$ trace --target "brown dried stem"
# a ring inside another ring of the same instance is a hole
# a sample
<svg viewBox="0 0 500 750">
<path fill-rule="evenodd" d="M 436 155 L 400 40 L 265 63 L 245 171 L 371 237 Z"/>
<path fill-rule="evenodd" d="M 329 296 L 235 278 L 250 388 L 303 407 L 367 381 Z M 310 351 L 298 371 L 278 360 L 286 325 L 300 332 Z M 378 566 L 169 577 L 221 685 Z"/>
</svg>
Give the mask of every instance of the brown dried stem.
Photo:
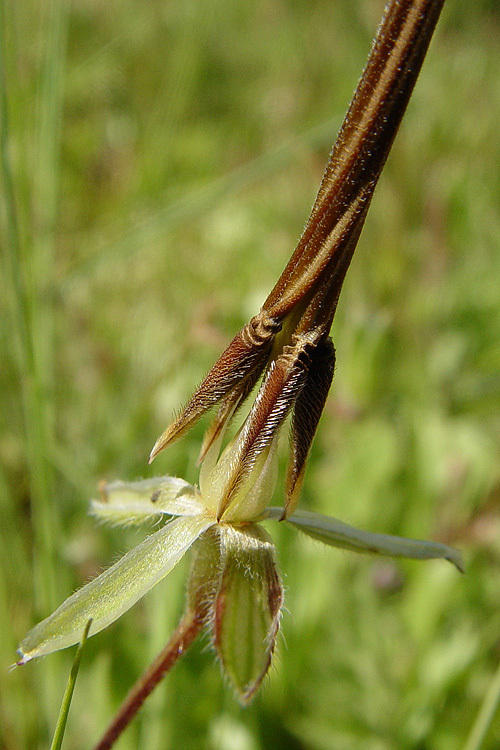
<svg viewBox="0 0 500 750">
<path fill-rule="evenodd" d="M 405 111 L 443 5 L 445 0 L 393 0 L 388 5 L 374 42 L 371 53 L 331 154 L 309 219 L 295 251 L 259 313 L 239 332 L 204 379 L 183 411 L 156 442 L 150 460 L 174 440 L 181 436 L 201 415 L 217 404 L 222 404 L 222 410 L 207 438 L 205 449 L 220 428 L 221 419 L 241 404 L 273 358 L 277 356 L 276 343 L 290 344 L 293 334 L 306 335 L 315 332 L 317 342 L 327 337 L 332 323 L 342 285 L 366 217 L 373 193 Z"/>
<path fill-rule="evenodd" d="M 319 280 L 332 276 L 341 264 L 344 268 L 334 281 L 338 296 L 342 282 L 364 221 L 374 190 L 407 106 L 443 5 L 445 0 L 394 0 L 388 4 L 369 57 L 331 154 L 309 219 L 296 249 L 277 283 L 267 298 L 263 308 L 271 318 L 284 316 Z"/>
<path fill-rule="evenodd" d="M 105 733 L 93 750 L 109 750 L 136 715 L 146 699 L 192 643 L 204 625 L 205 612 L 196 613 L 189 609 L 181 620 L 177 628 L 168 643 L 139 679 L 130 691 Z"/>
</svg>

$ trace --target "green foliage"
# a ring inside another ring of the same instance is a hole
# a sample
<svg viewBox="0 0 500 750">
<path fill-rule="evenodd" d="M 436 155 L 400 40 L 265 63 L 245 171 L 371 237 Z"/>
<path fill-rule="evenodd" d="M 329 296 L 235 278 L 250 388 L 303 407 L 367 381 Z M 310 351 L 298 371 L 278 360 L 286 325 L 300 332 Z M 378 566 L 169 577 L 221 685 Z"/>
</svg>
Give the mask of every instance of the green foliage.
<svg viewBox="0 0 500 750">
<path fill-rule="evenodd" d="M 0 668 L 15 661 L 15 648 L 28 629 L 89 578 L 143 538 L 137 529 L 107 530 L 86 515 L 98 480 L 172 474 L 194 481 L 202 424 L 149 467 L 145 463 L 155 439 L 232 335 L 260 305 L 296 243 L 316 191 L 328 152 L 364 62 L 384 3 L 347 0 L 285 3 L 279 0 L 79 3 L 36 3 L 5 3 L 1 10 L 2 122 L 0 352 Z M 467 573 L 463 578 L 444 562 L 384 562 L 327 549 L 287 530 L 273 527 L 286 589 L 286 608 L 277 658 L 263 693 L 248 710 L 238 707 L 202 643 L 178 665 L 121 741 L 121 748 L 304 748 L 316 750 L 449 750 L 464 747 L 484 699 L 488 717 L 483 750 L 497 748 L 500 720 L 493 712 L 500 628 L 500 470 L 500 238 L 498 2 L 449 2 L 377 192 L 343 292 L 333 332 L 339 364 L 306 477 L 302 505 L 373 531 L 446 541 L 465 551 Z M 87 644 L 66 732 L 65 748 L 89 748 L 134 680 L 167 639 L 184 604 L 183 566 L 116 624 Z M 0 680 L 1 745 L 8 750 L 48 746 L 73 657 L 70 651 L 14 671 Z"/>
<path fill-rule="evenodd" d="M 66 688 L 63 698 L 54 736 L 51 745 L 51 750 L 61 750 L 63 739 L 72 699 L 80 665 L 83 651 L 92 621 L 90 618 L 85 627 L 81 641 L 78 646 Z"/>
</svg>

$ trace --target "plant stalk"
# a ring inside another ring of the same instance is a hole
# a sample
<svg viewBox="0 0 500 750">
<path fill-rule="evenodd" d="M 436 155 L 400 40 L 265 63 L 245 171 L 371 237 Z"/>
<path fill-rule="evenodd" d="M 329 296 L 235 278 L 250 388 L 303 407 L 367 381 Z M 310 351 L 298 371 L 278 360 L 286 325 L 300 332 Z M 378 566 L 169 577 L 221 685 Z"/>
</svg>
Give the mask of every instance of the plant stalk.
<svg viewBox="0 0 500 750">
<path fill-rule="evenodd" d="M 202 628 L 205 620 L 206 613 L 189 610 L 184 615 L 169 641 L 149 667 L 141 676 L 132 688 L 103 736 L 93 750 L 109 750 L 136 715 L 146 699 L 192 643 Z"/>
</svg>

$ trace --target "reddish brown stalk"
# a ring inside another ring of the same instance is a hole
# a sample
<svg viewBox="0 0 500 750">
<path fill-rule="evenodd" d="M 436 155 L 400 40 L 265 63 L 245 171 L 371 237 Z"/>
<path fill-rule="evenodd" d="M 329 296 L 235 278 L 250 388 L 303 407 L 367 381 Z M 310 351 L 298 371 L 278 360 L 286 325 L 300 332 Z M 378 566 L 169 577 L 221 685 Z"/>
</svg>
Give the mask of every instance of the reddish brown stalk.
<svg viewBox="0 0 500 750">
<path fill-rule="evenodd" d="M 150 461 L 171 442 L 179 437 L 206 411 L 219 403 L 219 414 L 202 447 L 205 452 L 228 418 L 249 394 L 272 359 L 277 359 L 284 347 L 295 344 L 300 336 L 319 345 L 328 337 L 343 282 L 364 223 L 373 193 L 405 111 L 443 5 L 445 0 L 392 0 L 387 7 L 370 55 L 328 162 L 309 220 L 294 253 L 260 311 L 236 336 L 202 382 L 183 411 L 157 441 L 151 453 Z M 306 437 L 296 453 L 306 457 L 316 426 L 310 424 Z M 298 420 L 293 440 L 303 440 Z"/>
<path fill-rule="evenodd" d="M 393 0 L 388 6 L 376 36 L 369 59 L 359 82 L 328 162 L 310 217 L 297 247 L 280 278 L 262 307 L 271 318 L 282 318 L 321 279 L 332 278 L 339 265 L 344 267 L 335 280 L 338 294 L 376 185 L 405 111 L 443 5 L 445 0 Z"/>
<path fill-rule="evenodd" d="M 132 688 L 103 736 L 93 750 L 109 750 L 136 715 L 146 699 L 192 643 L 202 628 L 204 623 L 206 613 L 195 613 L 191 610 L 185 614 L 168 643 Z"/>
</svg>

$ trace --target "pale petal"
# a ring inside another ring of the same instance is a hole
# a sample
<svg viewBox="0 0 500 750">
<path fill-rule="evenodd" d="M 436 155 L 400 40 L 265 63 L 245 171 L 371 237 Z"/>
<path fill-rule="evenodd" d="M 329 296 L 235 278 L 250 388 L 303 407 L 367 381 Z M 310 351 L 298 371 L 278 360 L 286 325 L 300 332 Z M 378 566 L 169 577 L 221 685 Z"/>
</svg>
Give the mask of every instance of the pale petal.
<svg viewBox="0 0 500 750">
<path fill-rule="evenodd" d="M 150 535 L 140 544 L 125 555 L 119 561 L 67 599 L 54 613 L 34 627 L 23 640 L 19 649 L 20 665 L 34 658 L 78 643 L 84 628 L 89 619 L 93 620 L 90 630 L 90 635 L 97 633 L 117 619 L 143 596 L 170 571 L 200 534 L 213 524 L 213 520 L 205 516 L 174 519 L 160 530 Z"/>
<path fill-rule="evenodd" d="M 258 516 L 273 494 L 276 485 L 278 474 L 278 462 L 277 458 L 278 448 L 278 440 L 274 439 L 256 460 L 249 476 L 242 480 L 240 487 L 235 495 L 233 502 L 226 512 L 224 518 L 229 522 L 233 521 L 250 520 Z"/>
<path fill-rule="evenodd" d="M 100 494 L 100 499 L 91 501 L 91 513 L 103 520 L 118 524 L 130 524 L 139 523 L 165 515 L 184 516 L 198 515 L 203 512 L 203 506 L 198 500 L 194 486 L 179 478 L 165 476 L 132 482 L 117 481 L 110 483 L 102 483 L 99 488 Z"/>
<path fill-rule="evenodd" d="M 287 522 L 304 533 L 329 545 L 362 553 L 377 554 L 414 559 L 434 559 L 441 558 L 450 561 L 463 573 L 464 565 L 461 554 L 456 550 L 444 544 L 438 542 L 410 539 L 384 534 L 367 532 L 356 528 L 331 517 L 303 510 L 298 510 L 288 518 Z M 282 512 L 280 508 L 269 508 L 267 512 L 267 518 L 281 518 Z"/>
</svg>

